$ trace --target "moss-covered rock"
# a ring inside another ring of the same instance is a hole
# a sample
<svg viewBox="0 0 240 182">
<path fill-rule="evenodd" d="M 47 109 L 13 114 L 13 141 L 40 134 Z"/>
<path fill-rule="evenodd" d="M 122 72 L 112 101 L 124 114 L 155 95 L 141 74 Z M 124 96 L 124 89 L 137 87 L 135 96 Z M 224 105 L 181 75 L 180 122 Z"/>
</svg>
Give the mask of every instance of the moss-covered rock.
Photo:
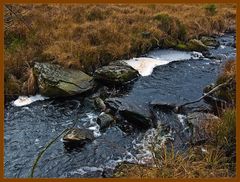
<svg viewBox="0 0 240 182">
<path fill-rule="evenodd" d="M 67 133 L 62 138 L 64 143 L 65 149 L 70 150 L 74 149 L 75 148 L 83 147 L 85 144 L 94 140 L 94 135 L 92 131 L 87 129 L 79 128 L 70 128 Z"/>
<path fill-rule="evenodd" d="M 176 47 L 176 49 L 186 51 L 188 50 L 187 45 L 183 43 L 178 43 Z"/>
<path fill-rule="evenodd" d="M 211 37 L 203 36 L 201 39 L 201 41 L 204 45 L 212 47 L 218 47 L 220 45 L 219 40 L 218 42 L 215 38 Z"/>
<path fill-rule="evenodd" d="M 55 65 L 47 63 L 35 63 L 33 70 L 34 75 L 36 76 L 39 90 L 40 94 L 50 97 L 62 97 L 71 96 L 84 93 L 85 92 L 90 90 L 94 88 L 94 83 L 93 78 L 81 71 L 73 70 L 69 69 L 65 69 L 57 65 Z"/>
<path fill-rule="evenodd" d="M 187 44 L 188 50 L 192 51 L 203 52 L 208 50 L 208 47 L 205 45 L 199 40 L 195 39 L 191 39 Z"/>
<path fill-rule="evenodd" d="M 122 63 L 118 63 L 107 66 L 104 66 L 96 70 L 94 74 L 94 78 L 103 82 L 103 83 L 112 84 L 123 84 L 132 80 L 136 78 L 138 75 L 139 74 L 137 70 L 135 70 L 129 66 L 125 65 Z"/>
</svg>

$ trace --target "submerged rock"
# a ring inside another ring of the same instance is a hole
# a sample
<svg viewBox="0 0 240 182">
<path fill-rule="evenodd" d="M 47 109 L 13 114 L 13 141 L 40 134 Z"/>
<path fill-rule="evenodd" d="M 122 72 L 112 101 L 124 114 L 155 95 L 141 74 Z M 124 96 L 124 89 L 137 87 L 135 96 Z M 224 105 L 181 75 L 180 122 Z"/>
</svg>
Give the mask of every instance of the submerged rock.
<svg viewBox="0 0 240 182">
<path fill-rule="evenodd" d="M 94 85 L 94 82 L 92 77 L 79 70 L 66 69 L 61 67 L 60 66 L 47 63 L 37 63 L 39 62 L 35 63 L 33 71 L 34 71 L 34 75 L 36 76 L 38 84 L 40 94 L 50 97 L 62 97 L 71 96 L 84 93 L 85 92 L 93 89 Z"/>
<path fill-rule="evenodd" d="M 192 51 L 203 52 L 208 50 L 208 47 L 205 45 L 199 40 L 195 39 L 191 39 L 187 44 L 188 49 Z"/>
<path fill-rule="evenodd" d="M 220 46 L 220 42 L 215 39 L 216 38 L 204 36 L 201 38 L 201 41 L 204 45 L 217 48 L 218 47 Z"/>
<path fill-rule="evenodd" d="M 87 143 L 85 142 L 90 141 L 94 139 L 94 136 L 91 130 L 78 128 L 72 128 L 74 129 L 70 129 L 66 134 L 65 136 L 64 134 L 63 141 L 66 142 L 72 142 L 82 144 Z"/>
<path fill-rule="evenodd" d="M 102 113 L 98 116 L 97 121 L 97 122 L 100 127 L 100 129 L 102 129 L 106 128 L 111 125 L 114 121 L 114 119 L 110 114 Z"/>
<path fill-rule="evenodd" d="M 177 105 L 173 103 L 170 103 L 160 102 L 156 100 L 153 101 L 149 104 L 153 107 L 156 107 L 161 110 L 166 111 L 177 111 Z"/>
<path fill-rule="evenodd" d="M 129 66 L 125 64 L 119 62 L 119 63 L 112 64 L 108 66 L 104 66 L 96 70 L 94 74 L 94 78 L 103 82 L 103 83 L 112 84 L 123 84 L 128 82 L 138 77 L 138 71 L 135 70 Z"/>
</svg>

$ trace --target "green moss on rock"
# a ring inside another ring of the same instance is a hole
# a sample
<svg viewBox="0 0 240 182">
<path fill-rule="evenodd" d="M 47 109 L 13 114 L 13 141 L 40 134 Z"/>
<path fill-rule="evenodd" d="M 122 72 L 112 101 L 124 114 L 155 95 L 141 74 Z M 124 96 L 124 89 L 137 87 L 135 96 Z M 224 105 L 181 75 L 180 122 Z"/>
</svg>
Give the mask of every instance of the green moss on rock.
<svg viewBox="0 0 240 182">
<path fill-rule="evenodd" d="M 201 52 L 209 50 L 207 49 L 209 48 L 205 45 L 199 40 L 195 39 L 191 39 L 187 44 L 187 46 L 188 50 L 192 51 L 196 51 Z"/>
</svg>

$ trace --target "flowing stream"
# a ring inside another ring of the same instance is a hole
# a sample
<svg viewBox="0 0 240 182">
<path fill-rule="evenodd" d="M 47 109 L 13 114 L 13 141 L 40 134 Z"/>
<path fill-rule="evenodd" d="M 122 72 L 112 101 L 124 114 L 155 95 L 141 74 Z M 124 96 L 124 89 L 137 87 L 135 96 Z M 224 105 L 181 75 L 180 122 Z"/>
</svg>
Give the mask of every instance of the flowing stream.
<svg viewBox="0 0 240 182">
<path fill-rule="evenodd" d="M 21 178 L 29 177 L 33 163 L 37 155 L 51 139 L 58 135 L 63 130 L 76 122 L 78 127 L 88 128 L 94 131 L 96 139 L 79 149 L 69 149 L 65 147 L 60 138 L 48 149 L 39 162 L 33 177 L 81 178 L 88 177 L 110 177 L 117 164 L 124 161 L 139 163 L 149 163 L 153 159 L 149 148 L 152 142 L 152 138 L 156 136 L 157 129 L 151 128 L 146 131 L 135 129 L 130 132 L 126 132 L 117 123 L 103 131 L 99 131 L 99 127 L 96 122 L 96 120 L 100 112 L 96 111 L 87 99 L 78 98 L 60 99 L 53 100 L 44 98 L 38 95 L 37 97 L 23 98 L 14 102 L 8 102 L 5 104 L 4 139 L 4 169 L 5 177 L 10 178 L 22 177 Z M 134 105 L 144 110 L 147 104 L 152 101 L 156 101 L 179 104 L 199 98 L 202 94 L 203 88 L 209 84 L 214 83 L 225 61 L 236 57 L 236 50 L 232 45 L 234 41 L 234 35 L 229 34 L 218 38 L 221 45 L 216 49 L 211 49 L 210 52 L 216 58 L 207 58 L 196 52 L 187 52 L 171 50 L 154 50 L 141 57 L 126 61 L 130 65 L 139 71 L 142 76 L 133 83 L 118 99 L 130 105 Z M 169 116 L 166 114 L 159 116 L 166 122 L 178 121 L 179 127 L 184 129 L 184 115 Z M 171 132 L 167 135 L 158 139 L 164 142 L 167 138 L 178 141 Z M 194 105 L 197 108 L 207 108 L 208 106 L 203 101 Z"/>
</svg>

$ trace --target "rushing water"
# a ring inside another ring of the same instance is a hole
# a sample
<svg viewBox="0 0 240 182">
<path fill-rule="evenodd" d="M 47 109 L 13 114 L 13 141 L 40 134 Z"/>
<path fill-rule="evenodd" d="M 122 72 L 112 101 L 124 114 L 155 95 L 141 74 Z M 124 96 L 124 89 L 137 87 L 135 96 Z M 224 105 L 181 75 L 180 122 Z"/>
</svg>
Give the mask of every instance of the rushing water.
<svg viewBox="0 0 240 182">
<path fill-rule="evenodd" d="M 146 131 L 141 131 L 135 130 L 129 133 L 122 131 L 118 125 L 113 126 L 104 131 L 99 131 L 99 127 L 96 122 L 96 118 L 100 113 L 93 108 L 87 99 L 73 98 L 59 100 L 46 100 L 33 98 L 20 98 L 17 103 L 5 103 L 5 119 L 4 132 L 5 151 L 4 158 L 5 177 L 11 178 L 20 177 L 28 177 L 34 161 L 37 155 L 51 139 L 58 135 L 64 129 L 71 126 L 76 122 L 78 127 L 88 128 L 94 131 L 95 140 L 79 149 L 71 150 L 65 147 L 60 139 L 48 149 L 39 162 L 34 175 L 36 177 L 56 177 L 60 178 L 71 177 L 104 177 L 109 176 L 118 163 L 124 161 L 143 163 L 151 162 L 151 153 L 148 148 L 151 144 L 151 138 L 156 135 L 157 129 L 151 128 Z M 219 48 L 210 51 L 217 59 L 199 58 L 189 53 L 171 50 L 155 50 L 148 53 L 145 58 L 138 59 L 143 61 L 142 66 L 137 68 L 143 71 L 143 76 L 133 83 L 129 92 L 124 94 L 120 99 L 127 103 L 136 105 L 141 108 L 146 107 L 146 104 L 154 100 L 163 102 L 182 103 L 199 98 L 202 94 L 202 89 L 207 85 L 214 82 L 220 70 L 223 60 L 218 59 L 234 58 L 237 50 L 230 45 L 234 42 L 233 35 L 226 35 L 218 38 L 221 44 Z M 172 117 L 180 123 L 179 127 L 184 127 L 184 115 L 177 115 Z M 170 132 L 168 136 L 160 137 L 159 140 L 174 139 Z M 22 106 L 24 101 L 36 101 L 29 105 Z M 150 58 L 152 65 L 147 68 L 144 65 Z M 162 114 L 162 120 L 169 121 L 169 116 Z M 131 60 L 132 67 L 136 66 L 136 62 Z M 156 61 L 165 61 L 165 65 Z M 205 106 L 203 102 L 197 106 Z M 149 69 L 144 74 L 144 68 Z"/>
</svg>

